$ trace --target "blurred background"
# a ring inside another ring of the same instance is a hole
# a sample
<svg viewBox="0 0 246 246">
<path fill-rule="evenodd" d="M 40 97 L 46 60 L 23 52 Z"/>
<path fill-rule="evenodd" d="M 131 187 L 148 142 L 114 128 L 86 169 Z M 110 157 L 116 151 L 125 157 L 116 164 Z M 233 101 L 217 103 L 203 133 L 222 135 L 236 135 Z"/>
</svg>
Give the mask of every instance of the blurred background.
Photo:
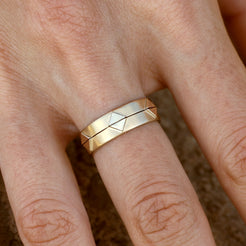
<svg viewBox="0 0 246 246">
<path fill-rule="evenodd" d="M 221 188 L 215 175 L 208 164 L 195 140 L 188 129 L 177 109 L 174 101 L 167 89 L 153 94 L 150 97 L 158 107 L 158 111 L 161 117 L 161 123 L 163 128 L 169 137 L 185 170 L 191 181 L 199 197 L 212 228 L 215 239 L 218 246 L 246 246 L 246 226 L 239 216 L 236 210 Z M 110 198 L 104 186 L 93 160 L 81 146 L 79 137 L 67 146 L 67 152 L 73 166 L 81 192 L 92 226 L 93 233 L 98 246 L 132 246 L 132 245 L 125 228 L 114 207 Z M 23 245 L 19 238 L 4 186 L 2 178 L 0 175 L 0 246 L 18 246 Z"/>
</svg>

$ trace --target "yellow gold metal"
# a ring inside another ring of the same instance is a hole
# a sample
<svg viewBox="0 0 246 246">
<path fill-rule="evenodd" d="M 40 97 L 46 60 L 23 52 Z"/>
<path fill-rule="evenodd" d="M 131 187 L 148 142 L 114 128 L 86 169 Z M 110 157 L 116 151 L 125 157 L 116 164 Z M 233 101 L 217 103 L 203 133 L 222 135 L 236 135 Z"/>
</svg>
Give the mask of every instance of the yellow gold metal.
<svg viewBox="0 0 246 246">
<path fill-rule="evenodd" d="M 150 100 L 146 98 L 144 98 L 134 101 L 115 109 L 112 111 L 104 115 L 93 122 L 84 129 L 81 131 L 82 139 L 82 144 L 89 139 L 95 135 L 99 132 L 102 131 L 107 128 L 110 124 L 110 120 L 112 116 L 112 113 L 116 113 L 121 115 L 125 117 L 129 117 L 131 115 L 144 110 L 148 108 L 155 107 L 155 106 Z"/>
<path fill-rule="evenodd" d="M 147 98 L 141 98 L 143 99 L 136 100 L 116 109 L 104 115 L 87 126 L 81 133 L 81 141 L 83 145 L 89 153 L 93 152 L 101 146 L 115 138 L 137 127 L 153 121 L 159 120 L 156 106 Z"/>
</svg>

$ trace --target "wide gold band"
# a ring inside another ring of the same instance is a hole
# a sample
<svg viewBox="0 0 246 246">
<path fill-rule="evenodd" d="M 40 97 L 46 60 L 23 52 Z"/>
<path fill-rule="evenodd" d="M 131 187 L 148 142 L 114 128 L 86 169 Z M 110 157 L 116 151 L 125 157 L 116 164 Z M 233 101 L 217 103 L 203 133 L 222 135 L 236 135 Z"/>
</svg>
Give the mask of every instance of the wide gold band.
<svg viewBox="0 0 246 246">
<path fill-rule="evenodd" d="M 153 121 L 159 120 L 156 106 L 147 98 L 143 98 L 134 101 L 115 109 L 96 120 L 89 125 L 81 131 L 81 141 L 82 145 L 86 148 L 89 153 L 93 152 L 101 146 L 115 138 L 137 127 Z"/>
</svg>

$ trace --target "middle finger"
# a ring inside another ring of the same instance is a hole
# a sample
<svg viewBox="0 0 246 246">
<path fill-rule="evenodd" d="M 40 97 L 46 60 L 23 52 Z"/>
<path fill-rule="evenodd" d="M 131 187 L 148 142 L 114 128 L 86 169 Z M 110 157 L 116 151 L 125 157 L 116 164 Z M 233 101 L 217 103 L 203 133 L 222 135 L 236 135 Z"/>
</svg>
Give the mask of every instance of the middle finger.
<svg viewBox="0 0 246 246">
<path fill-rule="evenodd" d="M 189 33 L 187 43 L 192 44 L 188 50 L 192 52 L 185 53 L 178 48 L 174 53 L 172 63 L 169 68 L 170 71 L 175 71 L 175 73 L 170 72 L 167 84 L 174 96 L 179 107 L 198 141 L 201 146 L 204 153 L 210 162 L 225 190 L 232 200 L 245 221 L 246 221 L 246 170 L 245 166 L 246 160 L 246 112 L 245 108 L 246 98 L 246 72 L 245 67 L 240 59 L 233 46 L 226 31 L 219 13 L 219 7 L 213 3 L 209 5 L 205 2 L 200 4 L 200 8 L 206 8 L 208 12 L 195 11 L 189 18 L 190 29 L 195 29 L 196 36 Z M 194 28 L 193 21 L 195 18 L 199 20 Z"/>
</svg>

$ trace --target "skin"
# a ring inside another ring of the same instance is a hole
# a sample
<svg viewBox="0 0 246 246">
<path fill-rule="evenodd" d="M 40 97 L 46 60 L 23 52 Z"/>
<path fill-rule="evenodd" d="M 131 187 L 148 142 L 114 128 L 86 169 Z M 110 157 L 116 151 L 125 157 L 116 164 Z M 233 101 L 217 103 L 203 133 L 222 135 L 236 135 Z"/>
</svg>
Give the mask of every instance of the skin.
<svg viewBox="0 0 246 246">
<path fill-rule="evenodd" d="M 242 217 L 246 221 L 246 108 L 246 72 L 243 62 L 246 58 L 246 5 L 244 0 L 219 0 L 221 11 L 216 0 L 151 1 L 107 0 L 53 0 L 9 0 L 0 2 L 0 109 L 1 115 L 0 136 L 0 166 L 18 229 L 24 245 L 95 245 L 86 212 L 82 202 L 76 181 L 65 151 L 66 145 L 85 127 L 94 120 L 111 110 L 128 102 L 148 95 L 167 86 L 174 96 L 179 108 L 228 195 L 234 203 Z M 93 154 L 100 174 L 123 221 L 135 246 L 186 245 L 211 246 L 215 244 L 208 222 L 195 193 L 167 137 L 158 123 L 154 122 L 135 129 L 105 145 Z M 227 28 L 227 32 L 221 16 L 222 11 Z M 233 46 L 228 34 L 229 32 L 237 50 Z"/>
</svg>

